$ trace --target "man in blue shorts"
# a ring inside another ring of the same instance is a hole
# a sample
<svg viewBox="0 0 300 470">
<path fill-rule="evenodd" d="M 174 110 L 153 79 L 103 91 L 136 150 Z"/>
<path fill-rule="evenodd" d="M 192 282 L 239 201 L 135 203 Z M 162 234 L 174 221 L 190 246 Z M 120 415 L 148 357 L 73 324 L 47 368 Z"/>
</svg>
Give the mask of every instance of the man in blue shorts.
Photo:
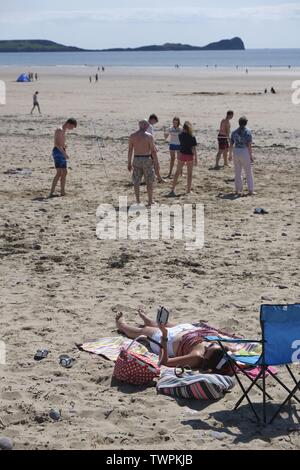
<svg viewBox="0 0 300 470">
<path fill-rule="evenodd" d="M 66 130 L 72 130 L 77 127 L 77 121 L 73 118 L 69 118 L 61 128 L 59 128 L 55 131 L 54 142 L 54 146 L 52 154 L 56 170 L 56 174 L 53 181 L 51 190 L 50 197 L 54 197 L 55 190 L 58 182 L 60 179 L 61 189 L 61 197 L 65 196 L 65 186 L 67 174 L 67 161 L 69 158 L 66 152 L 66 145 L 65 141 L 66 137 Z"/>
</svg>

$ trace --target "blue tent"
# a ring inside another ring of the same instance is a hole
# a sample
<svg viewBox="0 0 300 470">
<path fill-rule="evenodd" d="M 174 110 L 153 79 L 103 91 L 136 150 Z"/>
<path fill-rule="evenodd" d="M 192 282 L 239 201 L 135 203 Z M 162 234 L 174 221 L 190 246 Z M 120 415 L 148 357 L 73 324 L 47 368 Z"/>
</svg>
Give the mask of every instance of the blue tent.
<svg viewBox="0 0 300 470">
<path fill-rule="evenodd" d="M 20 75 L 18 79 L 17 78 L 17 82 L 30 82 L 30 80 L 28 75 L 24 73 L 25 74 Z"/>
</svg>

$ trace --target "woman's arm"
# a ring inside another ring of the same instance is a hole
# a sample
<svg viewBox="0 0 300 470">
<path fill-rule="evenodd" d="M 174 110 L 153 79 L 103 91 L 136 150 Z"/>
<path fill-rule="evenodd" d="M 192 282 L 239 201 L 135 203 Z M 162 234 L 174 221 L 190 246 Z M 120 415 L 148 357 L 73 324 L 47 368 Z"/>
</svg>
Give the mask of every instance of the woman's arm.
<svg viewBox="0 0 300 470">
<path fill-rule="evenodd" d="M 164 136 L 166 140 L 168 138 L 170 134 L 170 130 L 167 130 L 165 126 L 164 129 Z"/>
<path fill-rule="evenodd" d="M 163 324 L 158 325 L 162 333 L 161 344 L 162 348 L 160 356 L 160 364 L 169 367 L 188 367 L 195 368 L 199 367 L 200 359 L 198 355 L 194 354 L 190 354 L 185 356 L 181 356 L 173 358 L 169 358 L 168 355 L 167 342 L 168 344 L 168 333 L 167 328 Z"/>
<path fill-rule="evenodd" d="M 232 161 L 233 155 L 233 144 L 231 141 L 229 151 L 229 161 Z"/>
<path fill-rule="evenodd" d="M 249 153 L 252 164 L 254 161 L 252 149 L 252 143 L 249 143 L 248 146 Z"/>
<path fill-rule="evenodd" d="M 196 147 L 193 147 L 194 163 L 196 167 L 198 163 L 197 151 Z"/>
</svg>

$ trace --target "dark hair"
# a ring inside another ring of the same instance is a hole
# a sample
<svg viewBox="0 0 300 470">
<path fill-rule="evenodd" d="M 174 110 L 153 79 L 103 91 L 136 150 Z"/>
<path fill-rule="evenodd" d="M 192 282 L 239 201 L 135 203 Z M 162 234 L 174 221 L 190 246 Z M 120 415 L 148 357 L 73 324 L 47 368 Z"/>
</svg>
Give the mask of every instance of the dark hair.
<svg viewBox="0 0 300 470">
<path fill-rule="evenodd" d="M 242 116 L 239 120 L 239 126 L 242 128 L 246 127 L 247 123 L 248 123 L 248 119 L 244 116 Z"/>
<path fill-rule="evenodd" d="M 180 126 L 180 118 L 176 116 L 173 118 L 173 122 L 176 121 L 177 121 Z"/>
<path fill-rule="evenodd" d="M 73 118 L 69 118 L 66 123 L 67 124 L 75 125 L 74 126 L 76 129 L 77 125 L 77 120 Z"/>
<path fill-rule="evenodd" d="M 203 359 L 201 368 L 204 370 L 208 370 L 217 371 L 217 367 L 224 355 L 223 351 L 220 349 L 214 349 L 209 359 Z"/>
<path fill-rule="evenodd" d="M 234 111 L 230 110 L 227 112 L 227 118 L 229 116 L 233 116 L 234 115 Z"/>
<path fill-rule="evenodd" d="M 193 131 L 192 124 L 188 121 L 186 121 L 183 126 L 183 128 L 189 135 L 193 136 Z"/>
<path fill-rule="evenodd" d="M 149 121 L 154 119 L 157 123 L 159 121 L 157 115 L 153 114 L 151 114 L 149 118 Z"/>
<path fill-rule="evenodd" d="M 239 135 L 241 135 L 242 132 L 245 128 L 248 122 L 247 118 L 244 116 L 242 116 L 239 120 L 239 126 L 240 126 L 238 130 Z"/>
</svg>

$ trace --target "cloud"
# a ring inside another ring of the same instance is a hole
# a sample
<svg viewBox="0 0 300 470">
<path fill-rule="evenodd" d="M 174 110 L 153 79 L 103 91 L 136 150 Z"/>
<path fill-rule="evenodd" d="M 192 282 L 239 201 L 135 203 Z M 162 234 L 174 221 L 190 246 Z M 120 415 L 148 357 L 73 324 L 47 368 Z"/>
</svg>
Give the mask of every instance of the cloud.
<svg viewBox="0 0 300 470">
<path fill-rule="evenodd" d="M 9 12 L 1 12 L 0 23 L 13 24 L 26 24 L 36 22 L 49 23 L 53 22 L 68 21 L 90 23 L 94 22 L 101 23 L 133 23 L 137 22 L 142 23 L 198 23 L 202 20 L 245 20 L 276 21 L 290 19 L 300 19 L 300 5 L 295 3 L 273 5 L 262 5 L 255 7 L 225 8 L 215 8 L 189 7 L 185 6 L 168 8 L 164 7 L 124 8 L 104 8 L 85 10 L 27 11 Z"/>
</svg>

